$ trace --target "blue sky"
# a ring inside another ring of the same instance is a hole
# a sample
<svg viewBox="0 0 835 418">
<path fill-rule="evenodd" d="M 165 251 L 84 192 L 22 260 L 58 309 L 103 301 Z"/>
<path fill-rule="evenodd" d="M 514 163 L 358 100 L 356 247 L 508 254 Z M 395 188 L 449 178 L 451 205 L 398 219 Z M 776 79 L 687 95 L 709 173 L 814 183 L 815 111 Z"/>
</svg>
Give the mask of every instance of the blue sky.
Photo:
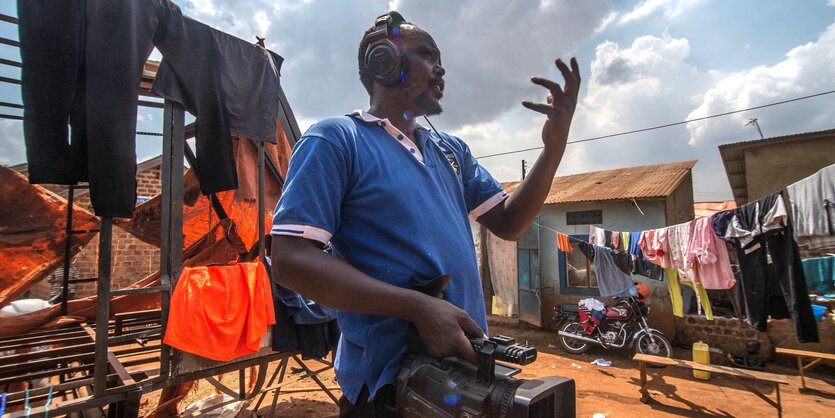
<svg viewBox="0 0 835 418">
<path fill-rule="evenodd" d="M 367 107 L 367 97 L 356 75 L 356 49 L 360 36 L 378 14 L 392 8 L 431 33 L 439 44 L 447 72 L 443 114 L 432 120 L 437 128 L 461 136 L 478 156 L 538 146 L 542 117 L 521 107 L 521 99 L 543 99 L 544 91 L 528 82 L 530 75 L 558 76 L 552 65 L 554 58 L 577 56 L 585 82 L 570 136 L 575 140 L 654 126 L 835 90 L 835 0 L 648 0 L 644 1 L 564 0 L 464 0 L 460 1 L 376 0 L 177 0 L 185 14 L 246 40 L 266 35 L 268 47 L 283 56 L 282 84 L 303 129 L 320 118 Z M 732 197 L 716 147 L 721 144 L 756 139 L 760 135 L 744 122 L 756 117 L 766 137 L 835 128 L 835 93 L 798 102 L 689 124 L 569 146 L 558 174 L 695 159 L 694 186 L 696 201 L 726 200 Z M 0 120 L 0 164 L 15 164 L 25 161 L 20 121 Z M 501 181 L 519 180 L 521 160 L 534 161 L 538 150 L 480 160 Z M 159 137 L 137 137 L 137 156 L 140 161 L 157 155 L 162 146 Z M 161 132 L 161 112 L 140 108 L 138 129 Z M 19 87 L 0 82 L 0 101 L 20 103 Z M 16 26 L 0 22 L 0 36 L 17 39 Z M 0 45 L 0 58 L 20 59 L 16 49 Z M 15 1 L 0 1 L 0 13 L 16 15 Z M 1 76 L 19 77 L 18 70 L 0 65 Z M 0 113 L 21 114 L 5 107 Z"/>
</svg>

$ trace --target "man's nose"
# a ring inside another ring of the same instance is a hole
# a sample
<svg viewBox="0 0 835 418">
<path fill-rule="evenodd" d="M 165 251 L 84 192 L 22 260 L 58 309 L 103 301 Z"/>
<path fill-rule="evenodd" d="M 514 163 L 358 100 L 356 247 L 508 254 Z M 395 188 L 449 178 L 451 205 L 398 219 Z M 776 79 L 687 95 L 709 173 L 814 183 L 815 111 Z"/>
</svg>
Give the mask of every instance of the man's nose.
<svg viewBox="0 0 835 418">
<path fill-rule="evenodd" d="M 436 64 L 433 69 L 434 73 L 438 76 L 440 77 L 444 75 L 445 75 L 446 71 L 445 70 L 441 65 L 442 64 Z"/>
</svg>

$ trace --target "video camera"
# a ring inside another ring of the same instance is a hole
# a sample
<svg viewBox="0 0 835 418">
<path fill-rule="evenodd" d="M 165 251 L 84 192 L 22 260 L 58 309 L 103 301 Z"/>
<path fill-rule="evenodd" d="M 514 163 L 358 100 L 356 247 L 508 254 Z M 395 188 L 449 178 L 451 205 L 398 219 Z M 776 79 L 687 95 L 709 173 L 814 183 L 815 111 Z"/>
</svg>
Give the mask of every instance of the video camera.
<svg viewBox="0 0 835 418">
<path fill-rule="evenodd" d="M 410 354 L 405 359 L 396 379 L 396 403 L 402 417 L 497 418 L 546 418 L 575 416 L 575 384 L 572 379 L 557 377 L 547 377 L 529 380 L 513 378 L 521 369 L 496 361 L 503 361 L 521 365 L 533 363 L 537 356 L 536 348 L 515 343 L 513 338 L 502 336 L 485 339 L 479 338 L 469 340 L 478 354 L 478 367 L 456 358 L 439 359 L 428 355 L 413 326 L 409 338 Z M 412 277 L 412 288 L 434 296 L 440 296 L 451 278 L 446 275 L 430 280 Z"/>
</svg>

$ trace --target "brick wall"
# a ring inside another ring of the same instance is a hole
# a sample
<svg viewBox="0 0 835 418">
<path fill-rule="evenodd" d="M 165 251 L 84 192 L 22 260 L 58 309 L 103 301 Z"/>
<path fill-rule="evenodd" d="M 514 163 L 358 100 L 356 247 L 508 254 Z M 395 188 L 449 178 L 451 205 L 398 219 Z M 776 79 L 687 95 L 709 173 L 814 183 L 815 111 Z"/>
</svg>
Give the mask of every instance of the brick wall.
<svg viewBox="0 0 835 418">
<path fill-rule="evenodd" d="M 835 314 L 829 314 L 817 324 L 820 339 L 820 343 L 798 343 L 795 336 L 794 323 L 791 319 L 768 319 L 768 332 L 759 332 L 745 322 L 734 318 L 716 318 L 711 321 L 699 316 L 687 316 L 683 318 L 676 318 L 677 333 L 676 338 L 681 345 L 689 346 L 694 342 L 701 341 L 707 343 L 711 347 L 736 355 L 742 355 L 745 351 L 745 342 L 754 339 L 761 342 L 761 354 L 766 359 L 788 364 L 792 364 L 793 358 L 785 356 L 775 356 L 773 352 L 776 347 L 781 347 L 828 353 L 835 353 Z M 711 359 L 714 364 L 728 364 L 723 354 L 711 353 Z"/>
<path fill-rule="evenodd" d="M 159 249 L 141 241 L 117 226 L 113 226 L 111 289 L 121 289 L 159 270 Z M 97 233 L 93 238 L 74 258 L 73 263 L 82 278 L 98 277 L 97 264 L 99 237 Z M 161 192 L 161 166 L 156 166 L 137 174 L 137 196 L 149 198 L 155 196 Z M 90 296 L 96 294 L 96 282 L 75 284 L 76 298 Z M 50 285 L 44 280 L 29 291 L 29 297 L 48 299 L 50 292 Z M 76 204 L 92 212 L 92 207 L 90 203 L 89 194 L 85 193 L 74 200 Z"/>
<path fill-rule="evenodd" d="M 718 349 L 725 353 L 731 353 L 735 355 L 742 355 L 745 351 L 745 345 L 748 340 L 758 340 L 761 344 L 761 354 L 768 358 L 772 351 L 772 344 L 767 334 L 756 330 L 745 322 L 734 318 L 724 318 L 716 317 L 710 321 L 702 316 L 688 316 L 681 318 L 675 317 L 677 331 L 676 338 L 681 345 L 689 346 L 696 342 L 701 341 L 708 344 L 712 348 Z M 726 364 L 727 360 L 723 359 L 724 354 L 720 356 L 712 354 L 711 359 L 713 363 Z"/>
</svg>

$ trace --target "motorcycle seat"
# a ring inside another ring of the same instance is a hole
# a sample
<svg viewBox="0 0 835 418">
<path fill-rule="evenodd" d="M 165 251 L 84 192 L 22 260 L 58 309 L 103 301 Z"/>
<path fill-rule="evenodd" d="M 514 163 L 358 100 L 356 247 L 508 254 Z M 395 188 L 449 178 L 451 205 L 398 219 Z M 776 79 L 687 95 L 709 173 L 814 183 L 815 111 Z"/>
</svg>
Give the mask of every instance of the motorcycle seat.
<svg viewBox="0 0 835 418">
<path fill-rule="evenodd" d="M 572 313 L 578 313 L 579 311 L 579 306 L 576 304 L 572 304 L 569 303 L 565 304 L 561 304 L 560 307 L 561 312 Z"/>
</svg>

